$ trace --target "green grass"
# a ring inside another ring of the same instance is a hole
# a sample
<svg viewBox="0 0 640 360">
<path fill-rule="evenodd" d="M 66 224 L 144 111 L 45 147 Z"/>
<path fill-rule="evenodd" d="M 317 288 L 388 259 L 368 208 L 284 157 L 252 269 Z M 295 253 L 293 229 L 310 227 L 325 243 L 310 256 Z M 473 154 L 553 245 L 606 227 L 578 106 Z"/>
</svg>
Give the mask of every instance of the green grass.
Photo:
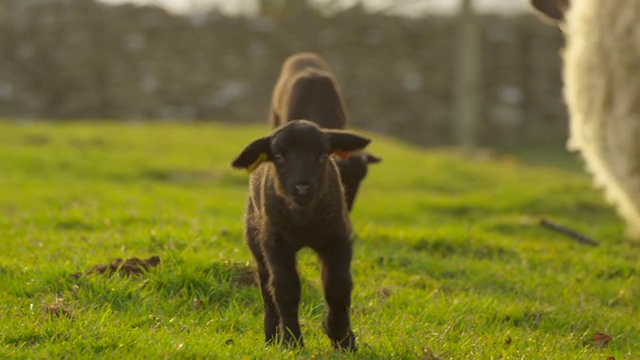
<svg viewBox="0 0 640 360">
<path fill-rule="evenodd" d="M 248 174 L 230 169 L 228 163 L 247 142 L 266 133 L 266 126 L 232 126 L 215 124 L 167 123 L 130 124 L 97 122 L 25 123 L 0 121 L 0 358 L 200 358 L 269 359 L 273 358 L 466 359 L 637 359 L 640 355 L 640 243 L 625 238 L 623 225 L 580 169 L 579 161 L 562 150 L 501 154 L 482 161 L 467 161 L 449 149 L 425 150 L 377 135 L 370 150 L 384 157 L 384 163 L 372 167 L 359 196 L 352 218 L 357 236 L 354 261 L 353 324 L 361 347 L 356 355 L 335 353 L 320 328 L 324 307 L 315 258 L 309 250 L 298 256 L 304 285 L 300 315 L 307 347 L 297 350 L 263 346 L 261 330 L 262 306 L 258 288 L 246 280 L 246 267 L 253 262 L 242 238 L 242 214 Z M 159 255 L 162 263 L 141 276 L 72 276 L 117 258 L 144 257 Z M 599 240 L 600 247 L 589 247 L 537 225 L 542 216 Z M 611 340 L 603 349 L 593 342 L 594 333 L 610 334 Z M 55 306 L 64 310 L 61 316 L 50 313 Z"/>
</svg>

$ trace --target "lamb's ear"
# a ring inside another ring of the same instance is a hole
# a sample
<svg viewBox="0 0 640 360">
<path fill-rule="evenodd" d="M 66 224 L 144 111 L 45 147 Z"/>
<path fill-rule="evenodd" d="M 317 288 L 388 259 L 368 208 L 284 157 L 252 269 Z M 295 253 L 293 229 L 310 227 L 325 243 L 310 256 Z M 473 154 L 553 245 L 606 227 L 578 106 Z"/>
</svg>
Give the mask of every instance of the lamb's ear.
<svg viewBox="0 0 640 360">
<path fill-rule="evenodd" d="M 344 158 L 342 154 L 347 153 L 354 151 L 360 150 L 367 146 L 371 141 L 370 139 L 363 137 L 351 132 L 338 130 L 324 130 L 327 135 L 328 135 L 331 148 L 331 152 L 337 153 L 339 155 Z"/>
<path fill-rule="evenodd" d="M 546 19 L 556 24 L 564 22 L 564 16 L 570 5 L 570 0 L 530 0 L 532 7 L 540 13 L 542 18 Z"/>
<path fill-rule="evenodd" d="M 243 169 L 248 169 L 251 173 L 261 163 L 271 159 L 271 136 L 263 137 L 248 144 L 231 164 L 232 167 Z"/>
<path fill-rule="evenodd" d="M 370 164 L 378 163 L 382 161 L 382 158 L 379 157 L 371 154 L 367 152 L 368 153 L 363 154 L 367 163 Z"/>
</svg>

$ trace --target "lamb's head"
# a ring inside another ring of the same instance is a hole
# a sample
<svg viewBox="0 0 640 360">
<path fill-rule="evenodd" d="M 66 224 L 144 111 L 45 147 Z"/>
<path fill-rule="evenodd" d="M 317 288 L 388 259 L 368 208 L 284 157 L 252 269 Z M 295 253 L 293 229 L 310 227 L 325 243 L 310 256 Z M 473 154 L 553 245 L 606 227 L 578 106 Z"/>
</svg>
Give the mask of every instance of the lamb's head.
<svg viewBox="0 0 640 360">
<path fill-rule="evenodd" d="M 551 21 L 555 23 L 562 23 L 564 20 L 566 11 L 568 10 L 570 6 L 571 0 L 530 0 L 531 6 L 536 10 L 546 19 Z"/>
<path fill-rule="evenodd" d="M 368 172 L 368 168 L 370 164 L 378 163 L 382 161 L 382 159 L 376 156 L 366 152 L 358 152 L 353 154 L 352 154 L 346 159 L 340 159 L 336 161 L 340 171 L 345 189 L 345 197 L 348 209 L 351 211 L 359 188 L 360 183 L 364 180 Z"/>
<path fill-rule="evenodd" d="M 277 193 L 299 207 L 305 207 L 311 205 L 326 188 L 328 166 L 333 166 L 330 155 L 335 152 L 343 153 L 362 150 L 371 140 L 347 131 L 322 129 L 315 124 L 305 120 L 295 120 L 287 123 L 275 130 L 272 135 L 255 140 L 248 145 L 232 163 L 233 167 L 253 170 L 262 162 L 271 162 L 275 171 L 276 187 Z"/>
</svg>

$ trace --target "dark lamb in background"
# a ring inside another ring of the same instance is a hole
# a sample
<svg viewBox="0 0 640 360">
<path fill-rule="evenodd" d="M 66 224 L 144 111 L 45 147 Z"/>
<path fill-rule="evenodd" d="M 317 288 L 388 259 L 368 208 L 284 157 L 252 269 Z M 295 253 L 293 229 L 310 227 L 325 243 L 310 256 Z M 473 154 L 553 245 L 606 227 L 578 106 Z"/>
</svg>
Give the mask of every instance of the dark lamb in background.
<svg viewBox="0 0 640 360">
<path fill-rule="evenodd" d="M 278 127 L 289 121 L 299 119 L 305 119 L 313 122 L 325 129 L 344 129 L 347 123 L 346 109 L 340 87 L 328 65 L 321 57 L 313 53 L 298 53 L 287 58 L 282 67 L 280 75 L 273 90 L 270 114 L 270 122 L 273 129 Z M 366 177 L 369 164 L 378 163 L 383 159 L 364 152 L 353 153 L 349 158 L 342 158 L 338 155 L 336 160 L 341 176 L 341 180 L 345 190 L 345 196 L 348 210 L 351 211 L 361 182 Z"/>
<path fill-rule="evenodd" d="M 352 286 L 351 267 L 352 251 L 351 234 L 352 230 L 337 167 L 330 154 L 336 151 L 348 152 L 361 150 L 369 143 L 369 139 L 341 130 L 322 129 L 312 122 L 302 120 L 288 122 L 270 135 L 251 142 L 232 163 L 232 167 L 250 169 L 251 173 L 246 207 L 244 235 L 257 264 L 260 285 L 264 306 L 264 325 L 265 341 L 269 343 L 281 341 L 289 345 L 303 345 L 298 316 L 301 289 L 299 276 L 296 269 L 296 254 L 302 247 L 309 247 L 318 254 L 323 288 L 328 311 L 322 326 L 336 349 L 356 350 L 355 337 L 350 326 L 350 311 Z"/>
</svg>

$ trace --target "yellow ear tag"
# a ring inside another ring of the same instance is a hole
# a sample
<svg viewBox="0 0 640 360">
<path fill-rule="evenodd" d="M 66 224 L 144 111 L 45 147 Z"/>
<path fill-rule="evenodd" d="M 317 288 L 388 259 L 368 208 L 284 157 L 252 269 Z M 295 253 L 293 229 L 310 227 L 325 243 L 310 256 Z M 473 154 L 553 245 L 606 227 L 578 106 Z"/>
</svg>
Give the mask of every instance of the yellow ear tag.
<svg viewBox="0 0 640 360">
<path fill-rule="evenodd" d="M 254 171 L 260 164 L 268 160 L 268 154 L 266 153 L 260 153 L 256 161 L 250 165 L 247 168 L 250 173 Z"/>
</svg>

